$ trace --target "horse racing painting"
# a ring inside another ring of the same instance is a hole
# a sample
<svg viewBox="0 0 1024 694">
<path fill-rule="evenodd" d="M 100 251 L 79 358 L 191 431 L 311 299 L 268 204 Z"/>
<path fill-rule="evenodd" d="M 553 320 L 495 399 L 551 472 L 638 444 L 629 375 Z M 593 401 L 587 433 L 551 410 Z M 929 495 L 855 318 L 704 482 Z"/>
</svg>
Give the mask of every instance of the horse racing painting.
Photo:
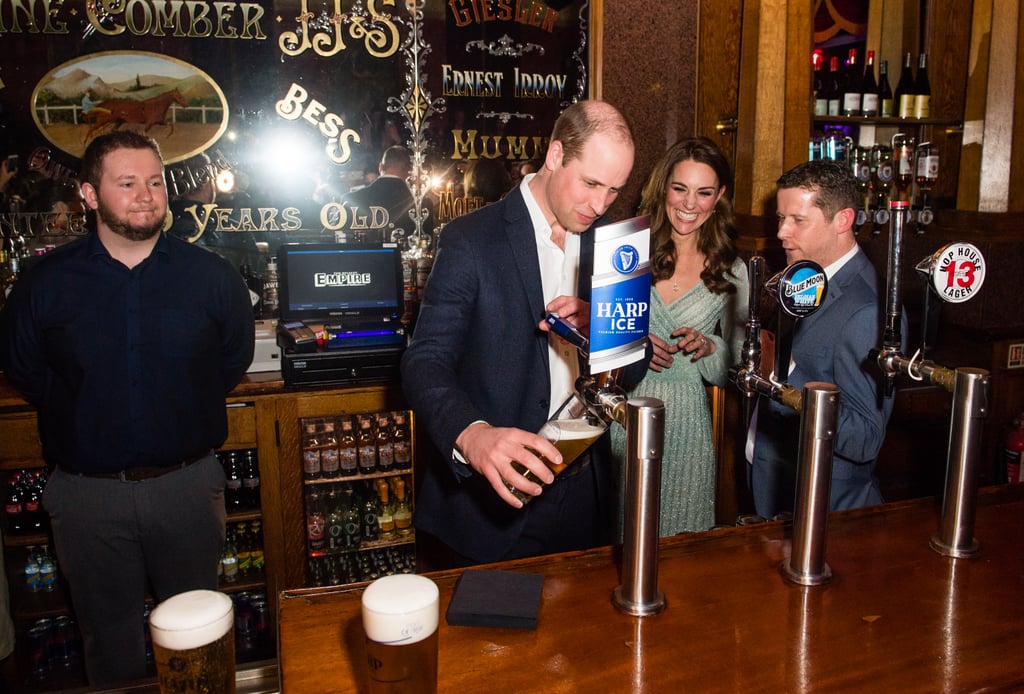
<svg viewBox="0 0 1024 694">
<path fill-rule="evenodd" d="M 167 56 L 138 51 L 110 51 L 91 55 L 67 62 L 50 71 L 39 82 L 34 92 L 32 112 L 39 129 L 52 144 L 73 156 L 81 157 L 89 141 L 97 135 L 119 129 L 133 129 L 152 137 L 160 144 L 166 163 L 179 161 L 203 150 L 218 139 L 227 127 L 229 110 L 223 92 L 210 76 L 188 63 Z"/>
</svg>

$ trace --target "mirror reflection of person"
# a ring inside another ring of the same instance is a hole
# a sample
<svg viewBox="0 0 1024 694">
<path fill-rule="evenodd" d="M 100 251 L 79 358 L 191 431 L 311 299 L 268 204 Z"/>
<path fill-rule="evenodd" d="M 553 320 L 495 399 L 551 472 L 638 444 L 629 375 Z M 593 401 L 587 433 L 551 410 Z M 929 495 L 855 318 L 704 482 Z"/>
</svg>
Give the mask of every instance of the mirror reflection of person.
<svg viewBox="0 0 1024 694">
<path fill-rule="evenodd" d="M 414 197 L 407 181 L 412 173 L 412 153 L 406 148 L 398 145 L 387 148 L 384 152 L 378 166 L 379 175 L 368 185 L 345 195 L 341 201 L 347 213 L 347 223 L 340 228 L 336 235 L 348 242 L 369 243 L 375 244 L 401 240 L 414 234 L 416 227 L 410 212 L 414 206 Z M 428 236 L 432 230 L 432 215 L 428 206 L 428 216 L 422 226 L 422 232 Z"/>
<path fill-rule="evenodd" d="M 99 686 L 145 678 L 144 606 L 148 593 L 158 602 L 185 590 L 218 588 L 218 567 L 225 537 L 224 470 L 214 453 L 227 438 L 226 394 L 240 382 L 253 357 L 254 333 L 249 293 L 237 270 L 217 256 L 161 232 L 166 219 L 167 196 L 160 148 L 154 140 L 127 129 L 99 136 L 88 145 L 82 160 L 82 188 L 88 208 L 96 213 L 95 230 L 43 256 L 20 278 L 0 315 L 0 341 L 5 377 L 37 410 L 44 459 L 52 469 L 41 499 L 50 517 L 56 552 L 82 636 L 85 668 L 90 685 Z"/>
<path fill-rule="evenodd" d="M 26 203 L 25 211 L 36 214 L 32 221 L 36 248 L 46 245 L 61 245 L 84 233 L 84 217 L 86 207 L 81 188 L 77 180 L 59 181 L 47 178 L 36 184 Z"/>
<path fill-rule="evenodd" d="M 800 319 L 794 330 L 788 383 L 798 389 L 813 381 L 835 384 L 841 391 L 830 488 L 830 512 L 883 503 L 875 467 L 895 398 L 881 398 L 879 367 L 868 359 L 869 351 L 881 345 L 883 319 L 882 294 L 875 268 L 859 246 L 853 230 L 859 198 L 856 180 L 849 167 L 827 160 L 803 162 L 781 176 L 777 182 L 778 236 L 789 264 L 802 260 L 810 260 L 823 267 L 829 282 L 824 303 L 817 311 Z M 766 519 L 793 510 L 798 458 L 800 415 L 779 403 L 761 397 L 757 405 L 750 473 L 756 513 Z M 905 342 L 908 333 L 904 314 L 902 334 Z"/>
<path fill-rule="evenodd" d="M 440 541 L 453 564 L 467 565 L 604 545 L 612 525 L 608 440 L 604 436 L 556 481 L 539 456 L 560 462 L 559 450 L 535 433 L 573 390 L 580 368 L 578 351 L 541 327 L 546 311 L 553 311 L 585 332 L 589 326 L 589 293 L 595 234 L 587 233 L 601 218 L 626 183 L 633 163 L 634 145 L 629 126 L 617 109 L 603 101 L 583 101 L 568 107 L 556 121 L 542 169 L 501 200 L 451 220 L 442 233 L 413 336 L 402 362 L 402 383 L 407 398 L 439 454 L 425 470 L 413 519 L 418 530 Z M 543 489 L 515 470 L 515 461 L 549 485 Z M 525 507 L 508 489 L 510 484 L 536 498 Z M 641 375 L 646 369 L 646 360 L 637 362 Z"/>
<path fill-rule="evenodd" d="M 252 232 L 223 230 L 217 228 L 219 216 L 213 214 L 211 206 L 217 202 L 216 170 L 207 154 L 201 152 L 176 166 L 182 173 L 178 182 L 179 192 L 169 194 L 169 205 L 172 221 L 167 233 L 214 252 L 230 261 L 237 268 L 246 265 L 253 267 L 258 266 L 259 251 Z"/>
<path fill-rule="evenodd" d="M 464 195 L 474 201 L 477 207 L 497 201 L 509 191 L 511 181 L 504 162 L 499 159 L 489 159 L 481 158 L 469 162 L 463 175 Z"/>
</svg>

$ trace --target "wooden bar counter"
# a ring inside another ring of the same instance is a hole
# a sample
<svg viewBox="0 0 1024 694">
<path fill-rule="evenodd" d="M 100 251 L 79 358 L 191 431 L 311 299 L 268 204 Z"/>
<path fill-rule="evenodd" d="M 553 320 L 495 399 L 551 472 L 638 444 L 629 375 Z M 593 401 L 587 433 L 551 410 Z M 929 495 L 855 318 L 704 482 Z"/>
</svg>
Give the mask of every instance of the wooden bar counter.
<svg viewBox="0 0 1024 694">
<path fill-rule="evenodd" d="M 642 619 L 619 613 L 610 602 L 613 589 L 620 583 L 618 551 L 609 548 L 489 565 L 493 568 L 540 573 L 545 577 L 537 630 L 447 626 L 444 615 L 460 570 L 429 574 L 440 585 L 439 692 L 829 692 L 959 692 L 1024 691 L 1024 484 L 980 490 L 974 532 L 982 547 L 974 559 L 954 559 L 937 554 L 927 543 L 938 527 L 939 509 L 935 499 L 913 500 L 831 515 L 825 556 L 834 576 L 827 586 L 803 587 L 785 581 L 778 570 L 790 543 L 780 521 L 662 539 L 658 583 L 667 598 L 667 610 Z M 285 590 L 279 606 L 281 691 L 291 694 L 367 691 L 360 609 L 361 587 Z"/>
</svg>

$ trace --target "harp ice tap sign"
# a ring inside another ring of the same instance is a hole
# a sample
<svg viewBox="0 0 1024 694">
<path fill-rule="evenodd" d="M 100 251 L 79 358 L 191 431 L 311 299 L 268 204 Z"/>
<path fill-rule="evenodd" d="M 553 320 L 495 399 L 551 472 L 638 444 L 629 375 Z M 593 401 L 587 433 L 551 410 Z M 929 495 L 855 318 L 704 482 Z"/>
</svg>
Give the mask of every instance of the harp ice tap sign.
<svg viewBox="0 0 1024 694">
<path fill-rule="evenodd" d="M 625 366 L 644 357 L 649 326 L 651 285 L 649 259 L 650 219 L 647 215 L 595 228 L 594 268 L 592 282 L 589 348 L 591 372 L 598 373 Z"/>
</svg>

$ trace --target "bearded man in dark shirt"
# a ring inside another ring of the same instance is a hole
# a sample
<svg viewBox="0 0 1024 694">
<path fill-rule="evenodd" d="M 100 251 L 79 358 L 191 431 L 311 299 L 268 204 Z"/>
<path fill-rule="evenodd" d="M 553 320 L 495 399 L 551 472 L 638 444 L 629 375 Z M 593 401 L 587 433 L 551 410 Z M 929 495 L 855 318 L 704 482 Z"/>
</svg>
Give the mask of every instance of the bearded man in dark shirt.
<svg viewBox="0 0 1024 694">
<path fill-rule="evenodd" d="M 59 564 L 66 579 L 83 640 L 87 678 L 93 686 L 145 677 L 144 606 L 149 589 L 156 602 L 186 590 L 218 588 L 217 569 L 225 538 L 224 473 L 213 451 L 227 439 L 225 396 L 241 380 L 253 357 L 254 327 L 248 293 L 240 274 L 223 258 L 162 233 L 168 209 L 163 160 L 154 140 L 131 131 L 116 131 L 93 139 L 83 156 L 81 178 L 86 205 L 97 213 L 94 231 L 46 255 L 19 279 L 0 318 L 4 375 L 38 411 L 43 454 L 52 471 L 41 499 L 50 517 Z"/>
</svg>

